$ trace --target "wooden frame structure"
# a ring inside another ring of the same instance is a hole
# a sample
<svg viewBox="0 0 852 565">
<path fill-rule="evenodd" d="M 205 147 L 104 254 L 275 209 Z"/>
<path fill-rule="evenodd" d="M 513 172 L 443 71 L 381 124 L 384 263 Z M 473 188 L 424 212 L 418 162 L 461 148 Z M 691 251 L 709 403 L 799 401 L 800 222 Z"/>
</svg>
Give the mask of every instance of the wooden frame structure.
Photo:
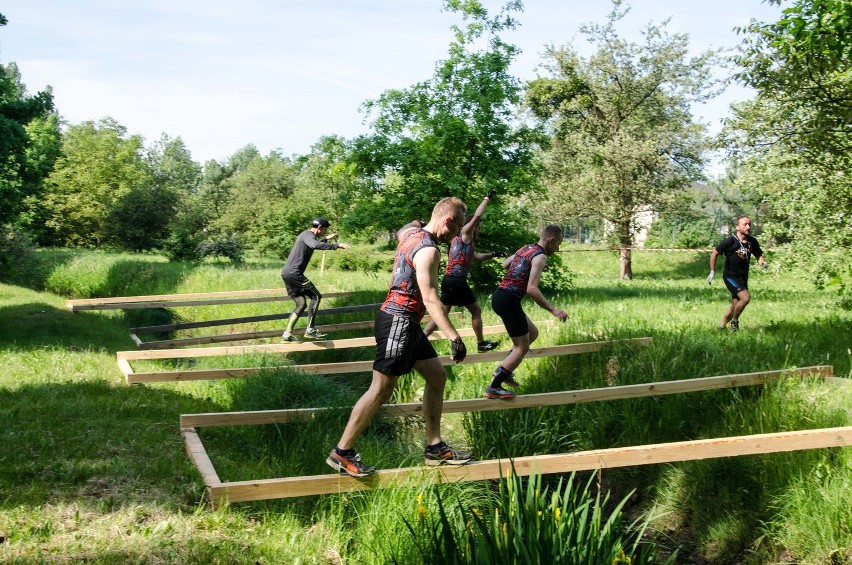
<svg viewBox="0 0 852 565">
<path fill-rule="evenodd" d="M 135 372 L 130 364 L 130 360 L 188 358 L 207 356 L 235 355 L 251 353 L 286 353 L 300 351 L 312 351 L 374 345 L 376 339 L 372 337 L 290 344 L 273 344 L 211 348 L 199 348 L 175 350 L 153 350 L 117 352 L 117 363 L 128 384 L 198 380 L 209 380 L 248 377 L 264 371 L 283 368 L 310 374 L 337 374 L 372 371 L 373 360 L 362 361 L 257 367 L 146 372 Z M 651 337 L 550 346 L 532 349 L 527 353 L 526 358 L 576 354 L 595 351 L 617 344 L 648 345 L 653 342 Z M 508 352 L 495 350 L 490 352 L 469 354 L 461 364 L 467 364 L 502 360 Z M 438 357 L 444 366 L 456 365 L 450 356 Z M 503 326 L 485 326 L 484 333 L 492 332 L 497 328 L 504 332 Z M 470 327 L 458 331 L 463 337 L 474 334 Z M 441 332 L 434 332 L 435 339 L 442 339 Z"/>
<path fill-rule="evenodd" d="M 160 295 L 132 296 L 69 300 L 65 303 L 72 313 L 87 310 L 129 309 L 180 307 L 193 306 L 269 302 L 291 300 L 283 288 L 250 290 Z M 352 292 L 330 292 L 322 295 L 327 298 L 349 296 Z"/>
<path fill-rule="evenodd" d="M 282 329 L 267 330 L 229 334 L 223 334 L 166 340 L 143 342 L 133 333 L 129 334 L 140 349 L 167 349 L 186 346 L 243 341 L 255 339 L 280 337 L 284 330 Z M 322 325 L 316 327 L 322 332 L 343 331 L 374 328 L 374 319 L 357 322 L 352 322 Z M 306 328 L 297 328 L 291 331 L 296 335 L 302 335 Z M 449 317 L 460 317 L 462 312 L 450 312 Z M 427 314 L 421 322 L 428 322 L 431 318 Z"/>
<path fill-rule="evenodd" d="M 235 502 L 340 493 L 410 484 L 414 481 L 444 483 L 502 478 L 510 467 L 520 476 L 664 463 L 852 445 L 852 426 L 798 431 L 760 434 L 594 450 L 575 453 L 544 455 L 476 461 L 463 466 L 449 466 L 433 468 L 417 467 L 382 470 L 364 480 L 336 474 L 230 482 L 220 480 L 198 434 L 198 427 L 261 424 L 306 421 L 323 409 L 300 409 L 241 413 L 190 414 L 181 416 L 181 430 L 189 456 L 199 470 L 213 505 Z M 521 396 L 509 401 L 482 399 L 445 401 L 445 412 L 497 410 L 635 398 L 765 384 L 777 378 L 814 376 L 849 385 L 848 379 L 834 379 L 832 366 L 816 366 L 797 369 L 751 373 Z M 410 414 L 418 411 L 412 404 L 386 405 L 384 411 L 390 414 Z"/>
</svg>

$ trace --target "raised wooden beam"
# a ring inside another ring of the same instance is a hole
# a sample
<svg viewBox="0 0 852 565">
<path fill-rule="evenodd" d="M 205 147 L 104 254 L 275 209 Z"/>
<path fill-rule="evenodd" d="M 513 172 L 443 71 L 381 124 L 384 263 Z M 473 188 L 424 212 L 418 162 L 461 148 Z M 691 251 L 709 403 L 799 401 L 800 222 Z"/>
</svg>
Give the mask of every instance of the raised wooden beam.
<svg viewBox="0 0 852 565">
<path fill-rule="evenodd" d="M 70 311 L 121 309 L 159 308 L 210 305 L 269 302 L 290 300 L 284 288 L 241 291 L 227 291 L 219 292 L 140 296 L 116 297 L 89 299 L 68 300 L 66 304 Z M 333 297 L 350 296 L 352 292 L 330 292 L 323 295 L 325 297 Z"/>
<path fill-rule="evenodd" d="M 256 316 L 192 322 L 130 328 L 130 333 L 152 333 L 174 331 L 185 329 L 190 329 L 243 323 L 247 323 L 285 319 L 289 318 L 290 313 L 275 314 Z M 368 304 L 339 307 L 318 310 L 317 315 L 335 314 L 377 310 L 381 304 L 378 303 L 374 304 Z"/>
<path fill-rule="evenodd" d="M 279 369 L 286 369 L 311 374 L 340 374 L 372 371 L 373 360 L 362 361 L 293 365 L 280 365 L 263 367 L 191 370 L 155 372 L 137 372 L 127 375 L 126 382 L 129 384 L 235 378 L 243 378 L 264 371 Z M 651 337 L 551 346 L 531 349 L 525 357 L 529 358 L 576 354 L 600 350 L 615 344 L 638 345 L 649 345 L 653 342 Z M 502 360 L 508 352 L 495 350 L 490 352 L 469 354 L 461 364 L 469 364 Z M 438 358 L 445 367 L 457 364 L 449 355 Z M 118 352 L 122 353 L 144 353 L 142 352 Z"/>
<path fill-rule="evenodd" d="M 280 337 L 284 330 L 280 329 L 262 331 L 227 334 L 178 339 L 143 342 L 137 338 L 134 334 L 130 334 L 140 349 L 166 349 L 184 346 L 240 341 L 263 338 Z M 323 325 L 317 328 L 322 332 L 343 331 L 372 328 L 374 327 L 374 319 L 357 322 L 353 322 Z M 297 328 L 292 331 L 293 334 L 302 335 L 306 328 Z M 462 312 L 450 312 L 451 317 L 460 317 Z M 425 323 L 430 320 L 430 316 L 425 316 L 421 323 Z"/>
<path fill-rule="evenodd" d="M 852 445 L 852 426 L 843 427 L 738 436 L 585 451 L 576 453 L 543 455 L 476 461 L 460 466 L 416 467 L 382 470 L 369 477 L 361 479 L 335 474 L 218 483 L 205 481 L 211 500 L 216 504 L 338 493 L 434 482 L 441 483 L 501 479 L 513 468 L 518 476 L 560 473 L 699 460 L 714 458 L 752 455 L 846 446 Z"/>
<path fill-rule="evenodd" d="M 121 351 L 116 353 L 117 358 L 129 360 L 152 359 L 170 359 L 227 356 L 263 353 L 288 353 L 295 352 L 354 348 L 375 345 L 376 341 L 374 335 L 365 337 L 334 340 L 305 341 L 294 343 L 257 344 L 253 345 L 159 350 L 131 351 Z M 502 324 L 483 327 L 483 334 L 488 335 L 505 332 L 505 328 Z M 472 328 L 458 329 L 459 334 L 464 337 L 476 336 Z M 440 331 L 436 331 L 428 338 L 432 340 L 445 339 Z"/>
<path fill-rule="evenodd" d="M 442 413 L 475 412 L 553 406 L 667 395 L 764 384 L 769 381 L 785 377 L 800 377 L 815 376 L 826 378 L 833 376 L 833 366 L 814 366 L 801 368 L 748 373 L 588 389 L 519 395 L 512 400 L 497 400 L 484 398 L 455 400 L 444 400 Z M 298 409 L 233 412 L 190 414 L 180 415 L 181 428 L 194 428 L 220 426 L 275 424 L 309 421 L 318 414 L 335 408 L 304 408 Z M 406 415 L 422 413 L 422 403 L 385 404 L 381 411 L 390 415 Z"/>
<path fill-rule="evenodd" d="M 221 483 L 219 478 L 211 461 L 195 429 L 182 429 L 181 433 L 184 438 L 187 453 L 199 471 L 205 484 L 205 485 Z"/>
</svg>

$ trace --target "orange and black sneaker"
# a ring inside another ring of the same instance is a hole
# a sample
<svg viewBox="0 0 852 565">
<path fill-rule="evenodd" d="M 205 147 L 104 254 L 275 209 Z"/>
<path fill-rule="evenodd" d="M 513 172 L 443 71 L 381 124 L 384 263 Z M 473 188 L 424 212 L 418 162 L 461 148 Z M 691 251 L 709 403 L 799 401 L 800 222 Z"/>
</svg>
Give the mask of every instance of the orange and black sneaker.
<svg viewBox="0 0 852 565">
<path fill-rule="evenodd" d="M 424 453 L 424 461 L 425 465 L 433 466 L 437 466 L 445 463 L 451 465 L 463 465 L 472 459 L 472 452 L 459 450 L 450 447 L 443 441 L 435 446 L 431 446 L 427 447 Z"/>
<path fill-rule="evenodd" d="M 360 453 L 354 450 L 348 455 L 341 455 L 333 448 L 326 460 L 326 463 L 341 474 L 347 474 L 353 477 L 365 477 L 376 472 L 375 466 L 369 466 L 362 463 Z"/>
</svg>

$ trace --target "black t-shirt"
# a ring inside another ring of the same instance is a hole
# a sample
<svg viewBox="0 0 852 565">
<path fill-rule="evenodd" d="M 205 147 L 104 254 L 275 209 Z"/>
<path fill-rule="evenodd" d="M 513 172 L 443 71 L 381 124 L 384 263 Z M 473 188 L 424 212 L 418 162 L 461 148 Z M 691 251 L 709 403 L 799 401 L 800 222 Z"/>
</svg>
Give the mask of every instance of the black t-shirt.
<svg viewBox="0 0 852 565">
<path fill-rule="evenodd" d="M 725 262 L 723 276 L 728 277 L 728 276 L 742 280 L 747 280 L 749 269 L 749 262 L 752 255 L 758 258 L 762 256 L 763 252 L 760 247 L 758 242 L 754 237 L 746 236 L 746 241 L 742 242 L 737 235 L 732 235 L 721 241 L 715 248 L 718 253 L 725 255 Z"/>
</svg>

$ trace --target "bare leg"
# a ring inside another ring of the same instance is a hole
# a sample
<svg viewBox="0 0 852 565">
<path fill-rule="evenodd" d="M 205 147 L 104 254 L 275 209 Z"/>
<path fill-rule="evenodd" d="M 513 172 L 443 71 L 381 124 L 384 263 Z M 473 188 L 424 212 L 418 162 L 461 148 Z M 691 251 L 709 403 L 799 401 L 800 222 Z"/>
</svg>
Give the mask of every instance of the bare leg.
<svg viewBox="0 0 852 565">
<path fill-rule="evenodd" d="M 726 326 L 732 319 L 738 320 L 740 315 L 750 301 L 750 295 L 748 290 L 743 290 L 738 293 L 736 298 L 732 298 L 730 305 L 723 316 L 721 326 L 722 327 Z"/>
<path fill-rule="evenodd" d="M 437 325 L 434 321 L 430 319 L 430 320 L 424 328 L 423 330 L 425 335 L 428 337 L 437 329 Z M 451 309 L 451 305 L 442 305 L 444 310 L 448 315 Z"/>
<path fill-rule="evenodd" d="M 471 325 L 474 331 L 478 343 L 484 341 L 483 330 L 483 326 L 481 314 L 481 309 L 477 302 L 474 302 L 466 306 L 471 314 Z"/>
<path fill-rule="evenodd" d="M 441 423 L 444 391 L 447 378 L 446 371 L 438 358 L 417 361 L 414 366 L 415 370 L 423 376 L 425 380 L 423 403 L 423 415 L 426 431 L 426 442 L 428 446 L 441 442 Z"/>
<path fill-rule="evenodd" d="M 374 370 L 372 382 L 369 388 L 355 404 L 345 429 L 337 446 L 344 450 L 353 448 L 355 442 L 367 426 L 373 419 L 383 404 L 390 398 L 398 380 L 398 376 L 391 376 Z"/>
</svg>

